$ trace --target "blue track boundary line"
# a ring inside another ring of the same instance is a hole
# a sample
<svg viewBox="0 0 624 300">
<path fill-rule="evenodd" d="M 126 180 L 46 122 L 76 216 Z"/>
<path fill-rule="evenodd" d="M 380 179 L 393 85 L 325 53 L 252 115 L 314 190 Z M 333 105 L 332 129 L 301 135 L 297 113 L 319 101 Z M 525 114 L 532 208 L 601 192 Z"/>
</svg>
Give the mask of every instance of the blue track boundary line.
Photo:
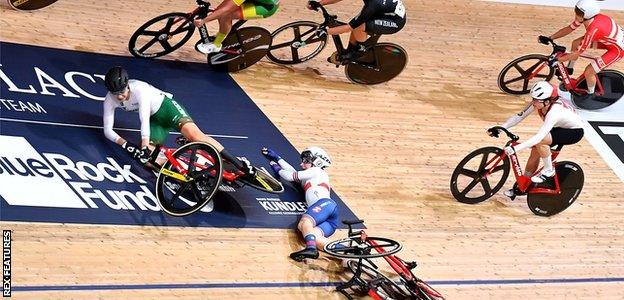
<svg viewBox="0 0 624 300">
<path fill-rule="evenodd" d="M 107 290 L 138 290 L 161 289 L 207 289 L 230 288 L 279 288 L 302 287 L 330 287 L 339 285 L 343 282 L 273 282 L 258 283 L 251 282 L 247 283 L 208 283 L 186 284 L 139 284 L 97 285 L 70 285 L 26 286 L 13 286 L 12 291 L 17 292 L 52 291 L 84 291 Z M 561 278 L 539 279 L 512 279 L 490 280 L 450 280 L 428 281 L 426 282 L 433 286 L 442 285 L 501 285 L 524 284 L 545 284 L 568 283 L 595 283 L 624 282 L 624 277 L 614 277 L 610 278 Z"/>
</svg>

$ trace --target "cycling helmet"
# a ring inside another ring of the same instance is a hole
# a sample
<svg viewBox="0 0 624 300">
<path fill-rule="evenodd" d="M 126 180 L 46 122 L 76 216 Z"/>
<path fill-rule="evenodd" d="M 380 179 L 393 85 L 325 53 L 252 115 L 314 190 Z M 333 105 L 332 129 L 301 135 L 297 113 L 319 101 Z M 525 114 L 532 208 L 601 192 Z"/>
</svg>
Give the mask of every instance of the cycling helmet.
<svg viewBox="0 0 624 300">
<path fill-rule="evenodd" d="M 558 97 L 558 91 L 556 87 L 550 83 L 546 81 L 540 81 L 535 84 L 531 89 L 530 93 L 532 98 L 536 100 L 541 100 L 542 102 L 548 100 L 554 99 Z"/>
<path fill-rule="evenodd" d="M 584 19 L 590 19 L 594 17 L 598 14 L 600 13 L 600 8 L 596 1 L 594 0 L 580 0 L 576 3 L 575 10 L 578 12 L 582 13 Z"/>
<path fill-rule="evenodd" d="M 323 168 L 329 167 L 331 164 L 331 160 L 329 156 L 326 151 L 318 147 L 310 147 L 306 149 L 301 153 L 301 158 L 303 162 L 310 163 L 314 166 L 318 167 Z"/>
<path fill-rule="evenodd" d="M 108 70 L 105 76 L 105 85 L 108 91 L 112 93 L 119 93 L 124 91 L 128 84 L 128 74 L 126 70 L 119 66 L 115 66 Z"/>
</svg>

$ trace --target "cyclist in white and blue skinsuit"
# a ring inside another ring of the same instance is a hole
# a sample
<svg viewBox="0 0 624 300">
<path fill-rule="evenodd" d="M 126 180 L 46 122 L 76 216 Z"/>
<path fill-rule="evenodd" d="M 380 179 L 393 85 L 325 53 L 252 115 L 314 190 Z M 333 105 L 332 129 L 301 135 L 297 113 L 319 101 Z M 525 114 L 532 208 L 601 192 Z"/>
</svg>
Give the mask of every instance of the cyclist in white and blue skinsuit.
<svg viewBox="0 0 624 300">
<path fill-rule="evenodd" d="M 301 171 L 296 170 L 273 150 L 266 148 L 262 148 L 263 155 L 270 160 L 270 164 L 272 168 L 278 176 L 288 181 L 300 183 L 304 190 L 308 208 L 298 223 L 298 228 L 302 234 L 306 244 L 305 249 L 291 253 L 290 256 L 293 260 L 300 261 L 306 258 L 312 258 L 316 259 L 319 255 L 318 248 L 322 249 L 329 242 L 328 237 L 334 233 L 337 227 L 339 219 L 338 207 L 335 201 L 330 198 L 330 193 L 331 189 L 328 175 L 324 169 L 331 165 L 331 161 L 327 153 L 322 149 L 318 147 L 309 147 L 301 153 Z"/>
</svg>

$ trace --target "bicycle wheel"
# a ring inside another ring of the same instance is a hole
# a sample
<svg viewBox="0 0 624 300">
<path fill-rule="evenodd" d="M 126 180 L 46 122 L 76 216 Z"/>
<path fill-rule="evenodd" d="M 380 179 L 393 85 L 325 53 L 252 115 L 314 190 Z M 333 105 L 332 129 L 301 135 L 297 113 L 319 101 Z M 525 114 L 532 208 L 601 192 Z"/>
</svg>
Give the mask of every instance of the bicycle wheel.
<svg viewBox="0 0 624 300">
<path fill-rule="evenodd" d="M 244 27 L 230 33 L 222 43 L 222 51 L 208 55 L 208 62 L 213 68 L 229 72 L 236 72 L 244 69 L 254 64 L 263 58 L 268 51 L 272 41 L 270 32 L 264 28 L 251 26 L 253 27 Z"/>
<path fill-rule="evenodd" d="M 368 293 L 372 290 L 375 294 L 383 299 L 410 299 L 410 294 L 407 289 L 398 284 L 376 269 L 366 264 L 361 263 L 358 261 L 348 261 L 347 266 L 354 275 L 357 271 L 359 265 L 361 272 L 360 277 L 356 279 L 359 289 L 354 291 L 360 294 L 364 294 Z"/>
<path fill-rule="evenodd" d="M 587 110 L 593 110 L 602 109 L 612 105 L 621 99 L 624 95 L 624 74 L 615 70 L 603 70 L 597 74 L 599 80 L 604 90 L 604 95 L 590 98 L 579 96 L 572 92 L 572 100 L 577 107 Z M 584 80 L 577 84 L 577 87 L 583 89 L 587 89 L 587 82 Z"/>
<path fill-rule="evenodd" d="M 132 55 L 136 57 L 147 58 L 159 57 L 170 53 L 179 48 L 189 40 L 196 28 L 186 13 L 178 12 L 174 12 L 155 17 L 137 29 L 131 37 L 128 44 L 129 50 Z"/>
<path fill-rule="evenodd" d="M 177 149 L 173 154 L 174 159 L 182 166 L 180 170 L 169 161 L 164 164 L 159 173 L 156 184 L 156 196 L 161 208 L 167 213 L 174 216 L 186 216 L 200 209 L 210 201 L 218 189 L 221 182 L 223 168 L 220 156 L 214 147 L 208 144 L 200 142 L 193 142 L 185 145 Z M 187 174 L 182 174 L 185 170 Z"/>
<path fill-rule="evenodd" d="M 244 178 L 237 179 L 248 185 L 256 189 L 267 192 L 272 193 L 282 193 L 284 190 L 284 188 L 280 181 L 275 178 L 262 169 L 257 168 L 256 173 L 253 179 L 249 180 Z"/>
<path fill-rule="evenodd" d="M 507 157 L 495 165 L 492 165 L 504 151 L 496 147 L 485 147 L 476 150 L 467 155 L 457 166 L 452 174 L 450 184 L 451 193 L 457 201 L 469 204 L 475 204 L 483 201 L 489 198 L 501 189 L 506 181 L 510 171 L 510 163 Z M 485 174 L 491 171 L 490 175 Z M 494 160 L 489 165 L 490 160 Z"/>
<path fill-rule="evenodd" d="M 345 66 L 345 74 L 350 81 L 360 84 L 373 85 L 389 81 L 399 75 L 404 69 L 408 62 L 407 52 L 400 46 L 392 43 L 376 43 L 373 47 L 369 48 L 363 56 L 350 63 Z"/>
<path fill-rule="evenodd" d="M 536 215 L 541 216 L 551 216 L 559 213 L 566 209 L 574 203 L 580 194 L 584 183 L 584 174 L 582 168 L 576 163 L 569 161 L 556 162 L 555 168 L 558 178 L 561 192 L 558 194 L 532 193 L 530 190 L 527 199 L 527 203 L 532 212 Z"/>
<path fill-rule="evenodd" d="M 512 61 L 503 68 L 499 74 L 497 79 L 499 88 L 506 93 L 519 95 L 529 93 L 532 86 L 535 82 L 543 80 L 549 81 L 554 75 L 555 69 L 548 66 L 548 57 L 540 54 L 530 54 L 518 58 Z M 539 68 L 541 68 L 534 77 L 530 78 L 528 77 Z"/>
<path fill-rule="evenodd" d="M 382 257 L 394 254 L 402 249 L 402 245 L 398 242 L 390 239 L 378 237 L 366 237 L 364 243 L 359 236 L 345 238 L 331 242 L 325 245 L 324 251 L 330 255 L 342 258 L 351 258 L 358 259 Z M 373 253 L 370 252 L 376 248 L 380 248 L 385 251 L 381 253 L 377 252 Z M 371 242 L 375 243 L 378 245 L 376 246 L 371 245 Z"/>
<path fill-rule="evenodd" d="M 314 34 L 319 25 L 318 23 L 311 21 L 297 21 L 285 25 L 275 30 L 272 34 L 273 42 L 267 55 L 268 58 L 275 63 L 288 65 L 302 63 L 316 56 L 325 48 L 327 40 L 327 36 L 319 38 Z"/>
</svg>

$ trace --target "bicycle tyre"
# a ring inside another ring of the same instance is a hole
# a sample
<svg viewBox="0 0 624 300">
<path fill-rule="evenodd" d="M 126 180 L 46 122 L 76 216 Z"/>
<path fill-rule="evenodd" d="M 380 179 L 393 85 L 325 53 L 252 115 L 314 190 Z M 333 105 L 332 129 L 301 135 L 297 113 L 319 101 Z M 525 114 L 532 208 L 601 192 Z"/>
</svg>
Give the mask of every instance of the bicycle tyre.
<svg viewBox="0 0 624 300">
<path fill-rule="evenodd" d="M 373 241 L 380 245 L 377 246 L 382 247 L 386 252 L 380 253 L 370 253 L 376 247 L 366 243 L 365 243 L 360 240 L 360 236 L 354 236 L 333 241 L 325 245 L 324 250 L 328 254 L 336 257 L 358 259 L 374 258 L 386 256 L 394 254 L 398 252 L 402 249 L 402 245 L 398 242 L 390 239 L 378 237 L 367 237 L 365 241 Z M 340 244 L 342 247 L 335 247 Z"/>
<path fill-rule="evenodd" d="M 237 30 L 232 32 L 226 37 L 222 43 L 222 48 L 220 52 L 212 53 L 207 56 L 209 65 L 215 69 L 230 72 L 237 72 L 251 66 L 262 59 L 268 52 L 272 42 L 271 35 L 269 31 L 261 27 L 249 26 Z"/>
<path fill-rule="evenodd" d="M 186 13 L 178 12 L 171 13 L 165 14 L 156 17 L 148 21 L 136 30 L 131 37 L 128 44 L 129 51 L 133 56 L 143 58 L 153 58 L 162 56 L 170 53 L 176 50 L 186 43 L 190 39 L 193 34 L 195 27 Z M 158 31 L 148 31 L 147 29 L 151 26 L 163 20 L 167 20 L 166 26 Z M 182 18 L 187 19 L 178 28 L 179 32 L 175 33 L 171 31 L 174 20 L 178 18 Z M 139 49 L 137 44 L 138 40 L 142 36 L 153 36 L 153 38 Z M 184 33 L 184 35 L 179 41 L 172 45 L 168 42 L 172 37 Z M 157 44 L 160 44 L 163 50 L 159 52 L 145 52 Z"/>
<path fill-rule="evenodd" d="M 499 181 L 492 187 L 487 177 L 481 176 L 486 173 L 485 165 L 491 154 L 500 155 L 504 152 L 502 149 L 495 147 L 485 147 L 476 150 L 467 155 L 456 167 L 452 174 L 450 184 L 450 189 L 452 194 L 457 201 L 468 204 L 475 204 L 486 200 L 500 190 L 508 178 L 510 170 L 510 164 L 508 156 L 502 160 L 502 165 L 497 165 L 496 168 L 502 168 L 499 170 L 495 170 L 492 174 L 502 170 L 503 172 Z M 470 170 L 464 168 L 472 159 L 480 155 L 482 156 L 478 171 Z M 474 180 L 460 192 L 458 185 L 458 179 L 461 174 Z M 476 197 L 467 196 L 470 191 L 475 188 L 477 183 L 481 183 L 484 192 L 483 195 Z"/>
<path fill-rule="evenodd" d="M 505 93 L 517 95 L 528 94 L 532 86 L 531 80 L 526 77 L 543 62 L 548 63 L 548 56 L 540 54 L 529 54 L 515 59 L 506 65 L 499 74 L 497 79 L 498 87 Z M 545 66 L 550 70 L 545 74 L 539 73 L 533 78 L 538 78 L 538 80 L 544 80 L 549 81 L 553 76 L 555 72 L 555 69 L 549 66 Z M 520 65 L 520 63 L 531 60 L 537 60 L 537 62 L 525 70 Z M 521 75 L 508 80 L 504 80 L 512 69 L 516 70 Z M 521 80 L 523 80 L 522 88 L 513 88 L 508 85 Z"/>
<path fill-rule="evenodd" d="M 581 167 L 576 163 L 569 161 L 563 161 L 555 163 L 555 168 L 559 181 L 560 189 L 561 193 L 556 195 L 540 193 L 532 193 L 530 190 L 527 197 L 527 203 L 532 212 L 536 215 L 547 217 L 560 213 L 572 205 L 576 201 L 582 190 L 584 182 L 584 173 Z"/>
<path fill-rule="evenodd" d="M 171 172 L 180 174 L 172 164 L 171 161 L 167 161 L 163 166 L 159 172 L 156 184 L 156 194 L 158 202 L 163 211 L 170 215 L 178 217 L 189 215 L 199 210 L 211 201 L 221 183 L 223 168 L 220 155 L 214 147 L 206 143 L 200 142 L 191 142 L 179 148 L 172 154 L 175 159 L 187 166 L 188 175 L 192 180 L 185 183 L 167 174 Z M 204 166 L 209 165 L 209 167 L 198 171 L 193 168 L 188 171 L 189 161 L 193 161 L 199 165 L 204 164 Z M 190 187 L 191 191 L 187 191 Z M 177 200 L 177 204 L 173 202 Z"/>
<path fill-rule="evenodd" d="M 284 187 L 280 181 L 269 174 L 265 171 L 261 169 L 256 169 L 256 176 L 254 177 L 254 181 L 249 180 L 242 178 L 237 179 L 243 182 L 243 183 L 252 187 L 258 190 L 270 193 L 274 193 L 275 194 L 284 192 Z"/>
<path fill-rule="evenodd" d="M 388 81 L 399 75 L 405 68 L 408 62 L 408 56 L 406 51 L 401 46 L 391 43 L 377 43 L 367 50 L 364 55 L 349 63 L 345 67 L 345 75 L 351 82 L 359 84 L 372 85 L 383 83 Z"/>
<path fill-rule="evenodd" d="M 271 35 L 273 39 L 273 43 L 270 48 L 269 52 L 267 54 L 267 58 L 272 61 L 279 64 L 290 65 L 302 63 L 315 57 L 326 47 L 327 41 L 327 36 L 321 37 L 323 38 L 314 37 L 314 33 L 320 24 L 312 21 L 298 21 L 286 24 L 275 30 Z M 311 53 L 301 56 L 300 50 L 309 45 L 313 45 L 316 44 L 316 48 L 311 48 L 313 49 Z M 282 38 L 290 29 L 292 29 L 293 35 L 292 40 L 283 42 L 281 42 Z M 279 50 L 284 50 L 287 46 L 290 48 L 290 58 L 283 56 Z M 308 43 L 299 46 L 303 41 L 304 37 Z M 308 28 L 302 31 L 301 28 Z"/>
</svg>

